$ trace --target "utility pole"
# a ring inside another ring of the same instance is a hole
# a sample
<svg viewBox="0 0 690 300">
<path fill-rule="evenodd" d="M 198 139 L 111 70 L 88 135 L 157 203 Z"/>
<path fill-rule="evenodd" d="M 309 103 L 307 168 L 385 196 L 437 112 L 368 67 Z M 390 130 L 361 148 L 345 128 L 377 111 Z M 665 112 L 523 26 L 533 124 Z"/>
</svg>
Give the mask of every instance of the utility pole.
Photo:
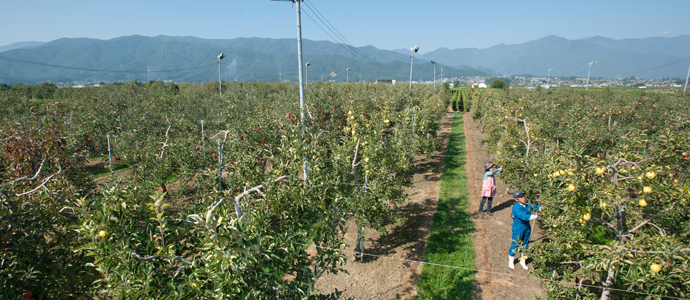
<svg viewBox="0 0 690 300">
<path fill-rule="evenodd" d="M 222 99 L 222 89 L 221 72 L 221 60 L 225 57 L 224 53 L 222 53 L 218 55 L 218 60 L 219 78 L 219 89 L 220 99 Z"/>
<path fill-rule="evenodd" d="M 413 68 L 414 54 L 416 52 L 418 52 L 419 48 L 420 47 L 416 46 L 412 48 L 411 49 L 412 54 L 411 58 L 411 62 L 410 75 L 409 89 L 408 92 L 411 91 L 412 79 L 412 72 Z"/>
<path fill-rule="evenodd" d="M 148 65 L 147 68 L 147 82 L 150 82 L 150 69 Z M 82 71 L 82 76 L 83 74 L 83 69 Z"/>
<path fill-rule="evenodd" d="M 432 59 L 431 64 L 433 64 L 434 70 L 434 92 L 436 89 L 436 84 L 435 69 L 436 71 L 435 66 L 436 64 Z"/>
<path fill-rule="evenodd" d="M 302 69 L 302 44 L 301 21 L 301 16 L 300 3 L 304 0 L 272 0 L 275 1 L 288 1 L 296 4 L 297 33 L 298 67 L 299 89 L 300 99 L 301 123 L 303 132 L 304 134 L 305 128 L 304 100 L 303 70 Z M 307 175 L 307 163 L 305 158 L 303 165 L 304 179 L 306 183 Z"/>
<path fill-rule="evenodd" d="M 550 68 L 548 71 L 547 82 L 547 86 L 550 88 L 549 84 L 550 80 L 550 73 L 553 69 L 554 71 L 554 68 Z"/>
<path fill-rule="evenodd" d="M 445 82 L 443 76 L 443 68 L 440 68 L 441 74 L 442 83 L 444 83 Z"/>
<path fill-rule="evenodd" d="M 349 72 L 350 68 L 347 68 L 346 71 L 347 73 L 346 82 L 349 82 Z"/>
<path fill-rule="evenodd" d="M 586 92 L 588 89 L 589 82 L 591 71 L 592 66 L 598 62 L 596 61 L 594 61 L 589 63 L 589 68 L 587 80 L 586 87 Z"/>
<path fill-rule="evenodd" d="M 279 82 L 282 82 L 282 70 L 279 70 Z"/>
</svg>

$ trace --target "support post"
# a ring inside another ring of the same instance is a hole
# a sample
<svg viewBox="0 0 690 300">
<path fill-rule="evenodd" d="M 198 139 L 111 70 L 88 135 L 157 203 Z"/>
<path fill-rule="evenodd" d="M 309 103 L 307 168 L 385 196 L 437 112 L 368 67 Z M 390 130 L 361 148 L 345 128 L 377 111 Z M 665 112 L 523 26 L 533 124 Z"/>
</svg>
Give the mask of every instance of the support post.
<svg viewBox="0 0 690 300">
<path fill-rule="evenodd" d="M 219 186 L 218 191 L 222 190 L 222 144 L 220 139 L 217 140 L 218 144 L 218 176 Z"/>
<path fill-rule="evenodd" d="M 107 136 L 108 147 L 109 157 L 109 163 L 110 173 L 112 176 L 113 172 L 112 163 L 112 158 L 111 149 L 110 138 L 108 134 Z"/>
</svg>

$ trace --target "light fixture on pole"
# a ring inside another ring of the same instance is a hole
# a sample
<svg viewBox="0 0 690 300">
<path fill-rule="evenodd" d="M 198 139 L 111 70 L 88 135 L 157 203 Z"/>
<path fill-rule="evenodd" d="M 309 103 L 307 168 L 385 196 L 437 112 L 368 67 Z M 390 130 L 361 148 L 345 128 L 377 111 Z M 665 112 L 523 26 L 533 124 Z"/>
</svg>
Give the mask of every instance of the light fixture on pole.
<svg viewBox="0 0 690 300">
<path fill-rule="evenodd" d="M 598 62 L 596 61 L 594 61 L 589 63 L 589 68 L 587 80 L 586 87 L 586 92 L 588 89 L 589 82 L 591 71 L 592 66 Z"/>
<path fill-rule="evenodd" d="M 220 97 L 222 100 L 222 89 L 221 72 L 221 61 L 225 56 L 225 54 L 224 53 L 220 53 L 218 56 L 218 60 L 219 76 L 219 91 Z"/>
<path fill-rule="evenodd" d="M 346 82 L 349 82 L 349 72 L 350 68 L 347 68 L 346 71 L 347 77 Z"/>
<path fill-rule="evenodd" d="M 411 91 L 412 79 L 413 62 L 414 60 L 414 53 L 418 52 L 419 48 L 420 47 L 416 46 L 412 48 L 411 49 L 412 54 L 411 59 L 410 78 L 409 87 L 409 91 Z"/>
<path fill-rule="evenodd" d="M 434 92 L 436 89 L 436 84 L 435 71 L 435 67 L 436 63 L 432 60 L 431 59 L 431 64 L 433 64 L 434 68 Z"/>
<path fill-rule="evenodd" d="M 547 85 L 550 89 L 549 81 L 550 83 L 550 72 L 556 68 L 552 68 L 548 70 L 547 83 Z"/>
</svg>

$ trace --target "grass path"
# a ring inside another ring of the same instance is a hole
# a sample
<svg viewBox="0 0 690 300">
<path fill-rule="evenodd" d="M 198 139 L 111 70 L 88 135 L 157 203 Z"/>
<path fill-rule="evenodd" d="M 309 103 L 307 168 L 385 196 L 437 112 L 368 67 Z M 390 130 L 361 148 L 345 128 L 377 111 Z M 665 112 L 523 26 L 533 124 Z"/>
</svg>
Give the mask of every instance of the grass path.
<svg viewBox="0 0 690 300">
<path fill-rule="evenodd" d="M 467 179 L 465 175 L 465 138 L 463 128 L 463 114 L 457 113 L 453 117 L 452 129 L 447 146 L 442 175 L 440 179 L 440 190 L 436 213 L 433 216 L 431 229 L 427 239 L 426 250 L 424 256 L 426 262 L 474 269 L 474 249 L 472 235 L 475 229 L 468 210 L 470 203 L 468 196 Z M 475 280 L 474 271 L 437 266 L 424 265 L 417 288 L 421 299 L 472 299 Z"/>
</svg>

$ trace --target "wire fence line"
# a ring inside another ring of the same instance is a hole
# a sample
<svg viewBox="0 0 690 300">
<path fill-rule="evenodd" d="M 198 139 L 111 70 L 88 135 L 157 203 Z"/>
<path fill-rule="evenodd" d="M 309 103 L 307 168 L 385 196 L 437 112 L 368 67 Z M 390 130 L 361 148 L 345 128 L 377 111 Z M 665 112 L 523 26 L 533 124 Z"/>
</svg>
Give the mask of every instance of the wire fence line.
<svg viewBox="0 0 690 300">
<path fill-rule="evenodd" d="M 297 242 L 293 242 L 293 244 L 324 249 L 333 251 L 344 252 L 355 254 L 360 253 L 358 254 L 374 257 L 401 261 L 411 263 L 416 263 L 440 267 L 456 269 L 475 272 L 479 272 L 499 275 L 523 278 L 527 279 L 532 276 L 528 276 L 492 271 L 473 268 L 468 268 L 434 263 L 422 261 L 391 257 L 383 255 L 379 255 L 343 249 L 338 249 L 322 246 L 318 246 L 313 244 L 309 245 Z M 690 300 L 690 299 L 664 295 L 646 293 L 642 292 L 627 290 L 612 288 L 608 288 L 600 286 L 584 284 L 573 282 L 553 280 L 544 278 L 541 279 L 533 277 L 540 280 L 562 284 L 567 284 L 575 286 L 582 286 L 600 289 L 607 289 L 613 291 L 643 295 L 655 297 L 659 297 L 671 299 L 686 300 Z"/>
</svg>

